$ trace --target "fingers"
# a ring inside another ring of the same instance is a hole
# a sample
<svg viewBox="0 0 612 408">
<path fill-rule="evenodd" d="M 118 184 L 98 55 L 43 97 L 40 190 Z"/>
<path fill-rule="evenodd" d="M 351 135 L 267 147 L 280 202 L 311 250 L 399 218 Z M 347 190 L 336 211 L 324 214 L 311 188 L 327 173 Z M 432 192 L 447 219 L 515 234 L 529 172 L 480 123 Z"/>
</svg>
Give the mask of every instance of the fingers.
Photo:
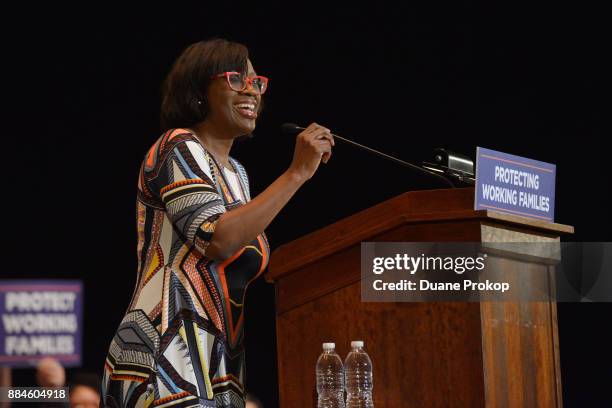
<svg viewBox="0 0 612 408">
<path fill-rule="evenodd" d="M 334 139 L 330 130 L 326 128 L 315 123 L 312 123 L 311 136 L 316 142 L 317 150 L 320 154 L 321 160 L 326 165 L 331 157 L 332 152 L 332 148 L 335 144 Z"/>
<path fill-rule="evenodd" d="M 320 139 L 324 138 L 329 140 L 332 146 L 336 145 L 331 132 L 329 128 L 327 128 L 316 123 L 313 123 L 307 127 L 303 132 L 306 138 Z"/>
<path fill-rule="evenodd" d="M 316 146 L 317 151 L 320 155 L 322 163 L 327 163 L 329 160 L 332 154 L 332 147 L 328 140 L 323 140 L 323 139 L 319 141 L 318 142 Z"/>
<path fill-rule="evenodd" d="M 325 165 L 328 162 L 332 154 L 331 151 L 323 154 L 322 159 L 322 161 Z"/>
<path fill-rule="evenodd" d="M 298 139 L 301 139 L 300 144 L 305 145 L 310 145 L 313 150 L 317 153 L 320 162 L 327 163 L 331 157 L 332 153 L 332 148 L 335 144 L 335 141 L 330 130 L 327 128 L 316 123 L 312 123 L 298 135 Z"/>
<path fill-rule="evenodd" d="M 326 131 L 325 132 L 317 134 L 316 138 L 319 139 L 324 139 L 328 140 L 331 145 L 331 146 L 335 146 L 335 141 L 331 133 L 332 132 Z"/>
<path fill-rule="evenodd" d="M 303 131 L 309 133 L 310 133 L 317 130 L 323 130 L 330 131 L 330 130 L 321 125 L 317 124 L 318 123 L 313 122 Z"/>
</svg>

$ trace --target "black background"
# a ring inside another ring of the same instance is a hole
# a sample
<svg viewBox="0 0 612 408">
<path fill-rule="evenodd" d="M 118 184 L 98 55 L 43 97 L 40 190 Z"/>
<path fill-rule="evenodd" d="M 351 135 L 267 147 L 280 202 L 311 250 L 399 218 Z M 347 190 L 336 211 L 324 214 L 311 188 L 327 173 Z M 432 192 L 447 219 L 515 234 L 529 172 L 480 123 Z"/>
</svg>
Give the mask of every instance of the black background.
<svg viewBox="0 0 612 408">
<path fill-rule="evenodd" d="M 585 241 L 610 241 L 608 150 L 604 145 L 604 107 L 609 98 L 601 86 L 608 75 L 609 34 L 605 28 L 603 11 L 586 5 L 503 2 L 493 6 L 458 1 L 451 4 L 430 3 L 426 6 L 310 7 L 299 10 L 254 3 L 229 6 L 144 6 L 140 9 L 34 7 L 5 15 L 3 32 L 4 78 L 5 147 L 3 151 L 5 248 L 2 274 L 10 277 L 83 278 L 86 290 L 85 314 L 84 367 L 101 372 L 109 342 L 128 305 L 136 276 L 135 192 L 138 168 L 146 150 L 161 133 L 158 124 L 161 83 L 175 58 L 190 43 L 216 36 L 247 44 L 257 73 L 270 77 L 270 87 L 254 139 L 237 144 L 231 152 L 249 171 L 253 196 L 264 189 L 290 165 L 294 139 L 280 134 L 279 124 L 289 121 L 305 126 L 316 120 L 336 133 L 415 163 L 432 157 L 433 148 L 444 147 L 474 156 L 476 145 L 557 164 L 556 222 L 574 225 L 577 233 L 566 240 Z M 296 195 L 267 230 L 272 248 L 408 190 L 444 187 L 432 180 L 337 142 L 333 157 Z M 610 304 L 558 304 L 564 407 L 604 406 L 611 402 L 608 389 L 611 376 Z M 261 396 L 267 407 L 277 406 L 273 287 L 260 278 L 248 291 L 246 311 L 247 387 Z M 28 381 L 31 371 L 15 371 L 15 382 Z"/>
</svg>

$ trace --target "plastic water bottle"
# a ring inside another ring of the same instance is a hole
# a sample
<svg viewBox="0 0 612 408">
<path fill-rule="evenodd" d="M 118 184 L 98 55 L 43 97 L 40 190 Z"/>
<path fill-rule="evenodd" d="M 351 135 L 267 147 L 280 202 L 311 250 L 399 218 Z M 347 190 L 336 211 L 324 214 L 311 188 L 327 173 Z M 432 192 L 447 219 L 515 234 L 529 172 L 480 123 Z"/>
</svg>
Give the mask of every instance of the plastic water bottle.
<svg viewBox="0 0 612 408">
<path fill-rule="evenodd" d="M 335 343 L 323 343 L 323 351 L 318 360 L 316 366 L 317 391 L 318 395 L 318 408 L 345 408 L 344 399 L 344 373 L 342 361 L 338 354 L 335 351 Z"/>
<path fill-rule="evenodd" d="M 363 349 L 364 345 L 364 341 L 352 341 L 351 344 L 352 351 L 347 355 L 345 362 L 346 391 L 347 393 L 346 408 L 374 408 L 372 395 L 373 385 L 372 362 L 368 355 Z"/>
</svg>

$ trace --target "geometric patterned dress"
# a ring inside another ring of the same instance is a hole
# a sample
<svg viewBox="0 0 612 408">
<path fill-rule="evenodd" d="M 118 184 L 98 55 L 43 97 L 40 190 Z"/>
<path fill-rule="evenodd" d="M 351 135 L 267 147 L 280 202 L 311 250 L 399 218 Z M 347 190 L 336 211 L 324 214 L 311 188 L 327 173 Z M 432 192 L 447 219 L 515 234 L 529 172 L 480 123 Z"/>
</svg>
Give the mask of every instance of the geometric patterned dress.
<svg viewBox="0 0 612 408">
<path fill-rule="evenodd" d="M 244 407 L 244 388 L 245 370 L 243 304 L 247 286 L 266 269 L 270 249 L 264 233 L 222 262 L 206 258 L 206 248 L 210 242 L 220 215 L 244 204 L 232 190 L 220 166 L 192 133 L 183 129 L 173 129 L 164 133 L 146 154 L 139 173 L 137 202 L 138 262 L 137 283 L 128 309 L 111 343 L 104 367 L 102 394 L 103 405 L 110 407 Z M 239 179 L 243 197 L 250 201 L 248 177 L 244 167 L 230 156 L 230 161 Z"/>
</svg>

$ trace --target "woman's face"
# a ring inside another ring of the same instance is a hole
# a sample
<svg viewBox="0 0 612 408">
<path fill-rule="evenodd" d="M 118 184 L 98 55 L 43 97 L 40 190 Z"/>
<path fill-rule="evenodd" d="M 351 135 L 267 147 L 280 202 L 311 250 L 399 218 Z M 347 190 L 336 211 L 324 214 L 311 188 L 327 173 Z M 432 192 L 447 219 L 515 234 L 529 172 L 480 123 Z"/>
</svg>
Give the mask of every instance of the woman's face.
<svg viewBox="0 0 612 408">
<path fill-rule="evenodd" d="M 233 138 L 250 133 L 255 129 L 257 117 L 260 109 L 261 95 L 258 95 L 251 85 L 248 85 L 246 89 L 240 92 L 232 90 L 229 86 L 225 77 L 213 79 L 208 90 L 209 113 L 205 121 L 209 121 L 216 128 L 221 129 L 223 134 L 226 134 Z M 257 76 L 250 60 L 247 61 L 248 70 L 247 77 Z"/>
</svg>

